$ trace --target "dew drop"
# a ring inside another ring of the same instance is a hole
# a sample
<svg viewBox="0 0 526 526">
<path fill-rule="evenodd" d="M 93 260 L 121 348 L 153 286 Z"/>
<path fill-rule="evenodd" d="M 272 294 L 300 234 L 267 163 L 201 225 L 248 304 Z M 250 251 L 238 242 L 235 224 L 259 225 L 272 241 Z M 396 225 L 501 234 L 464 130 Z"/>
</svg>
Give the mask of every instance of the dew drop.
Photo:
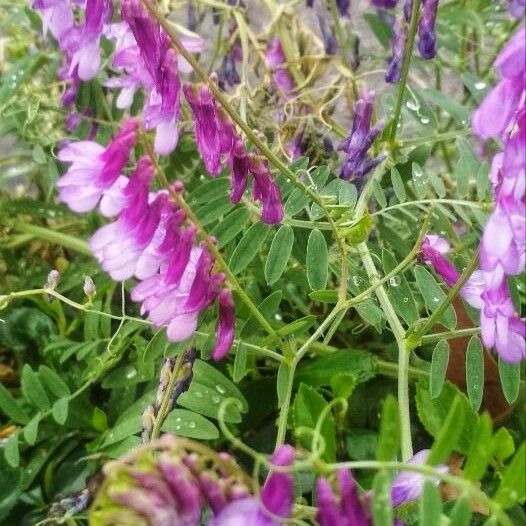
<svg viewBox="0 0 526 526">
<path fill-rule="evenodd" d="M 181 428 L 181 426 L 180 425 L 176 425 L 175 428 L 176 430 L 180 430 Z"/>
<path fill-rule="evenodd" d="M 215 389 L 216 387 L 217 392 L 221 394 L 225 394 L 226 393 L 226 389 L 221 385 L 220 384 L 216 384 Z"/>
<path fill-rule="evenodd" d="M 220 400 L 220 397 L 216 395 L 211 398 L 213 403 L 215 404 L 219 404 Z"/>
<path fill-rule="evenodd" d="M 200 391 L 196 391 L 195 394 L 196 397 L 199 398 L 203 398 L 203 394 Z"/>
<path fill-rule="evenodd" d="M 441 300 L 437 297 L 434 297 L 433 300 L 433 302 L 437 303 Z"/>
<path fill-rule="evenodd" d="M 410 100 L 406 102 L 406 104 L 407 108 L 412 111 L 418 111 L 420 107 L 420 104 L 416 101 Z"/>
<path fill-rule="evenodd" d="M 404 297 L 403 300 L 404 303 L 406 303 L 410 300 L 409 299 L 408 297 Z"/>
<path fill-rule="evenodd" d="M 130 379 L 136 376 L 137 375 L 137 371 L 134 369 L 130 369 L 126 374 L 126 378 L 129 379 Z"/>
<path fill-rule="evenodd" d="M 391 287 L 395 287 L 399 286 L 401 282 L 401 278 L 398 276 L 394 276 L 389 279 L 389 283 Z"/>
<path fill-rule="evenodd" d="M 177 417 L 176 420 L 176 422 L 180 422 L 181 421 L 181 417 Z"/>
<path fill-rule="evenodd" d="M 188 421 L 188 427 L 193 429 L 196 428 L 196 423 L 194 421 L 190 421 L 189 423 Z"/>
<path fill-rule="evenodd" d="M 430 121 L 431 120 L 427 117 L 424 116 L 420 118 L 420 122 L 423 124 L 428 124 Z"/>
<path fill-rule="evenodd" d="M 486 87 L 486 83 L 481 81 L 474 83 L 474 87 L 478 90 L 482 90 Z"/>
</svg>

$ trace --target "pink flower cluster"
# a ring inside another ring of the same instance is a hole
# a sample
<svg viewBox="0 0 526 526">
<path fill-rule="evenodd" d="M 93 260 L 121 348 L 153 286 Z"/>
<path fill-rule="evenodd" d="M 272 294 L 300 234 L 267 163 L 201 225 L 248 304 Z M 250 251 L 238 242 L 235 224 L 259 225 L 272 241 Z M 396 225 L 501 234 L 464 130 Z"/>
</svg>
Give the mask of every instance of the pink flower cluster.
<svg viewBox="0 0 526 526">
<path fill-rule="evenodd" d="M 145 102 L 142 111 L 142 125 L 146 130 L 155 129 L 154 151 L 161 155 L 169 155 L 175 148 L 179 138 L 178 122 L 180 118 L 181 94 L 182 90 L 194 114 L 196 141 L 207 171 L 213 176 L 218 176 L 226 165 L 231 170 L 232 186 L 231 199 L 233 203 L 239 202 L 247 187 L 249 175 L 253 177 L 252 192 L 253 198 L 262 203 L 262 220 L 267 223 L 279 223 L 283 217 L 283 209 L 279 187 L 274 181 L 266 161 L 256 154 L 247 152 L 243 141 L 229 119 L 221 110 L 207 87 L 182 86 L 180 74 L 191 72 L 190 66 L 172 47 L 169 38 L 160 26 L 153 21 L 139 0 L 122 0 L 121 5 L 122 21 L 111 23 L 113 2 L 106 0 L 86 0 L 84 23 L 79 26 L 74 26 L 73 0 L 35 0 L 34 8 L 40 11 L 45 32 L 49 28 L 65 54 L 68 74 L 73 82 L 65 95 L 69 104 L 73 102 L 79 81 L 93 79 L 98 73 L 101 64 L 99 44 L 102 35 L 115 43 L 111 66 L 121 74 L 104 80 L 105 87 L 121 89 L 115 105 L 120 109 L 131 108 L 136 91 L 144 90 Z M 80 201 L 88 201 L 88 193 L 93 200 L 102 190 L 110 194 L 109 186 L 123 184 L 115 179 L 113 172 L 106 173 L 103 159 L 98 161 L 105 178 L 97 180 L 97 189 L 87 187 L 88 180 L 83 176 L 74 181 L 74 174 L 81 175 L 76 162 L 67 179 L 60 182 L 69 189 L 61 189 L 61 199 L 77 211 L 83 211 Z M 190 53 L 202 52 L 204 42 L 199 36 L 181 36 L 181 42 Z M 64 160 L 74 161 L 75 154 L 66 149 Z M 102 152 L 102 146 L 91 143 L 93 154 Z M 69 120 L 77 124 L 80 114 Z M 100 210 L 106 207 L 103 199 Z M 75 189 L 83 189 L 79 194 Z M 110 151 L 105 156 L 111 157 Z"/>
<path fill-rule="evenodd" d="M 516 363 L 526 358 L 526 324 L 515 311 L 507 283 L 507 277 L 521 274 L 525 268 L 526 228 L 526 59 L 526 32 L 524 26 L 510 40 L 496 60 L 496 66 L 502 78 L 488 94 L 473 116 L 473 127 L 476 134 L 483 139 L 494 138 L 503 141 L 503 151 L 495 155 L 492 163 L 491 178 L 495 203 L 494 209 L 487 221 L 483 232 L 480 253 L 480 271 L 475 272 L 461 290 L 461 294 L 468 303 L 481 311 L 480 321 L 482 341 L 487 348 L 494 348 L 504 361 Z M 421 255 L 425 262 L 431 265 L 450 287 L 459 279 L 459 273 L 444 256 L 449 247 L 446 241 L 437 236 L 429 235 L 423 241 Z"/>
<path fill-rule="evenodd" d="M 151 192 L 150 187 L 154 174 L 154 168 L 149 157 L 140 158 L 131 176 L 127 177 L 121 173 L 135 144 L 138 122 L 130 118 L 106 148 L 92 141 L 81 141 L 64 146 L 59 153 L 59 159 L 71 163 L 69 169 L 57 182 L 61 199 L 77 212 L 86 212 L 98 206 L 103 215 L 116 218 L 96 231 L 90 241 L 91 250 L 103 268 L 116 282 L 134 277 L 141 281 L 132 289 L 131 300 L 141 303 L 141 314 L 146 314 L 156 327 L 167 327 L 167 336 L 170 341 L 181 341 L 190 337 L 196 329 L 199 314 L 217 300 L 219 308 L 216 345 L 213 352 L 213 359 L 222 359 L 229 351 L 233 342 L 235 326 L 234 305 L 230 291 L 222 286 L 224 275 L 213 270 L 214 260 L 206 245 L 196 243 L 196 226 L 185 224 L 186 214 L 173 203 L 167 191 Z M 182 192 L 182 183 L 174 183 L 173 192 Z"/>
</svg>

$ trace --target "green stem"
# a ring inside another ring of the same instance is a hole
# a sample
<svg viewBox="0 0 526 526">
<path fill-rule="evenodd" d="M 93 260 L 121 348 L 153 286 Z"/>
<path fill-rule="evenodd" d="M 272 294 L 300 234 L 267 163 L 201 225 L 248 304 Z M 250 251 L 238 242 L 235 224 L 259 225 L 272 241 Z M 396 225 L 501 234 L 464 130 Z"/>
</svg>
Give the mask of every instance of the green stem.
<svg viewBox="0 0 526 526">
<path fill-rule="evenodd" d="M 410 66 L 417 27 L 419 15 L 421 0 L 413 0 L 412 4 L 412 8 L 408 31 L 408 35 L 404 53 L 404 59 L 402 69 L 400 85 L 391 126 L 389 140 L 392 150 L 394 150 L 396 141 L 397 130 L 404 98 Z"/>
<path fill-rule="evenodd" d="M 481 333 L 480 332 L 480 327 L 473 327 L 475 328 L 460 329 L 455 331 L 436 333 L 422 336 L 420 340 L 421 345 L 433 344 L 439 341 L 458 338 L 467 337 Z"/>
</svg>

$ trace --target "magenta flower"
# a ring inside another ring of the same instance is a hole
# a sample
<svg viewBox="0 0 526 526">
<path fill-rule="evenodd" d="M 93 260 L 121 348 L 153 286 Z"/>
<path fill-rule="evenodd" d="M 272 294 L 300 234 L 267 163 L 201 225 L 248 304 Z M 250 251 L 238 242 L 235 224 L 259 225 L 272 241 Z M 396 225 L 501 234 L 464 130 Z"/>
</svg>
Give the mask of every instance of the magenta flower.
<svg viewBox="0 0 526 526">
<path fill-rule="evenodd" d="M 35 0 L 32 5 L 32 8 L 40 12 L 42 20 L 43 31 L 44 37 L 49 30 L 55 39 L 60 42 L 63 35 L 73 27 L 74 23 L 74 19 L 72 10 L 70 0 Z"/>
<path fill-rule="evenodd" d="M 126 204 L 117 220 L 102 227 L 94 234 L 90 241 L 91 250 L 103 269 L 116 281 L 120 281 L 130 278 L 135 274 L 137 265 L 143 253 L 151 242 L 155 243 L 154 236 L 160 223 L 162 210 L 167 206 L 167 194 L 159 194 L 153 202 L 149 204 L 149 187 L 153 177 L 153 168 L 149 159 L 145 157 L 140 160 L 134 173 L 123 191 L 126 200 Z"/>
<path fill-rule="evenodd" d="M 439 0 L 424 0 L 423 3 L 421 16 L 419 21 L 418 32 L 419 37 L 418 48 L 421 55 L 424 59 L 433 59 L 436 55 L 436 41 L 435 24 Z"/>
<path fill-rule="evenodd" d="M 371 524 L 369 509 L 366 503 L 359 498 L 357 485 L 349 470 L 343 468 L 337 471 L 337 477 L 339 489 L 339 500 L 334 494 L 329 481 L 322 477 L 318 478 L 316 485 L 316 493 L 318 506 L 318 510 L 316 518 L 321 526 L 370 526 Z"/>
<path fill-rule="evenodd" d="M 261 220 L 268 224 L 275 224 L 281 222 L 284 216 L 284 211 L 282 202 L 280 189 L 273 179 L 266 159 L 261 157 L 253 156 L 250 160 L 250 172 L 254 178 L 252 191 L 254 200 L 262 202 L 262 211 Z"/>
<path fill-rule="evenodd" d="M 453 287 L 460 277 L 460 274 L 452 263 L 444 256 L 450 249 L 448 242 L 439 236 L 431 234 L 427 234 L 424 238 L 421 246 L 420 259 L 425 263 L 432 266 L 435 271 L 444 281 L 449 287 Z M 465 301 L 475 308 L 479 309 L 483 306 L 481 296 L 485 286 L 484 280 L 482 275 L 479 271 L 475 271 L 461 289 L 460 293 Z"/>
<path fill-rule="evenodd" d="M 233 127 L 221 113 L 210 91 L 206 85 L 197 86 L 185 85 L 183 89 L 185 97 L 192 110 L 194 117 L 194 126 L 196 142 L 207 171 L 212 175 L 219 175 L 223 166 L 223 157 L 231 152 L 235 139 Z"/>
<path fill-rule="evenodd" d="M 124 48 L 119 51 L 127 50 L 128 55 L 120 55 L 121 64 L 131 66 L 128 76 L 122 83 L 120 87 L 127 88 L 127 94 L 120 103 L 125 104 L 129 102 L 139 83 L 144 83 L 149 90 L 143 112 L 144 125 L 146 129 L 156 129 L 154 148 L 156 152 L 162 155 L 168 155 L 175 147 L 178 140 L 177 120 L 180 109 L 180 85 L 177 54 L 170 46 L 169 40 L 158 24 L 152 21 L 142 4 L 137 0 L 125 0 L 122 4 L 122 17 L 128 24 L 138 46 L 142 62 L 137 63 L 135 67 L 128 62 L 134 52 L 129 37 L 123 41 Z"/>
<path fill-rule="evenodd" d="M 293 476 L 288 473 L 271 471 L 261 491 L 260 499 L 251 497 L 235 500 L 222 509 L 223 510 L 208 522 L 206 526 L 234 526 L 240 524 L 245 524 L 253 526 L 277 526 L 282 523 L 272 516 L 284 518 L 289 517 L 292 510 L 293 500 Z M 290 466 L 294 460 L 294 449 L 287 444 L 277 449 L 272 458 L 273 466 Z"/>
<path fill-rule="evenodd" d="M 418 499 L 422 492 L 424 482 L 430 478 L 422 474 L 409 471 L 402 471 L 394 479 L 391 486 L 391 499 L 393 507 L 398 507 L 406 503 L 414 501 Z M 424 465 L 427 461 L 430 451 L 426 449 L 418 452 L 408 461 L 408 464 L 415 465 Z M 435 468 L 441 473 L 448 473 L 448 468 L 444 465 L 440 465 Z M 439 479 L 436 479 L 432 481 L 438 486 Z"/>
<path fill-rule="evenodd" d="M 123 124 L 121 129 L 106 148 L 92 141 L 80 141 L 68 144 L 62 148 L 58 154 L 58 158 L 63 161 L 72 163 L 67 172 L 56 182 L 59 189 L 59 199 L 64 202 L 75 212 L 86 212 L 96 207 L 102 197 L 115 184 L 128 160 L 131 151 L 136 141 L 136 131 L 139 123 L 134 119 L 129 119 Z M 122 186 L 122 181 L 117 184 Z M 103 211 L 107 211 L 106 206 Z"/>
<path fill-rule="evenodd" d="M 483 294 L 484 305 L 481 311 L 481 334 L 484 345 L 488 348 L 495 348 L 497 352 L 506 362 L 517 363 L 526 358 L 526 323 L 517 316 L 509 292 L 506 280 L 502 279 L 498 286 L 488 287 Z"/>
<path fill-rule="evenodd" d="M 216 343 L 212 354 L 212 358 L 217 361 L 221 360 L 227 355 L 231 348 L 233 343 L 235 330 L 235 313 L 234 304 L 230 290 L 224 289 L 219 293 L 218 300 L 219 308 L 217 328 L 216 329 Z"/>
<path fill-rule="evenodd" d="M 487 95 L 480 106 L 474 113 L 472 118 L 473 130 L 482 139 L 502 137 L 513 123 L 520 105 L 524 108 L 524 102 L 521 102 L 526 85 L 525 73 L 526 67 L 526 30 L 523 26 L 510 40 L 497 58 L 495 64 L 501 76 L 501 80 Z"/>
<path fill-rule="evenodd" d="M 383 155 L 373 158 L 369 156 L 368 152 L 375 139 L 381 131 L 384 123 L 380 122 L 371 128 L 372 114 L 375 95 L 374 92 L 366 92 L 363 97 L 355 102 L 354 107 L 353 123 L 351 132 L 347 138 L 341 143 L 338 149 L 345 152 L 346 158 L 340 172 L 340 178 L 361 183 L 366 175 L 384 159 Z"/>
<path fill-rule="evenodd" d="M 285 54 L 284 53 L 281 42 L 276 36 L 269 43 L 266 53 L 267 62 L 273 73 L 273 78 L 276 85 L 287 95 L 293 91 L 295 87 L 294 81 L 287 70 Z"/>
</svg>

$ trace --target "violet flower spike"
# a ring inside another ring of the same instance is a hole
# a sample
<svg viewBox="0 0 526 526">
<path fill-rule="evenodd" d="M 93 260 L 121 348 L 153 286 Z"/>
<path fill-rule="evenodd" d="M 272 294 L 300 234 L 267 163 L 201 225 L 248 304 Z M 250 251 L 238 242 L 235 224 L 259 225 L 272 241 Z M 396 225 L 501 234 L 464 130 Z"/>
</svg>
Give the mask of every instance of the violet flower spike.
<svg viewBox="0 0 526 526">
<path fill-rule="evenodd" d="M 372 5 L 378 8 L 387 9 L 392 9 L 396 7 L 398 2 L 398 0 L 370 0 L 371 5 Z"/>
<path fill-rule="evenodd" d="M 433 59 L 436 55 L 436 41 L 435 24 L 439 0 L 423 0 L 423 4 L 421 16 L 419 21 L 418 32 L 419 37 L 418 48 L 421 55 L 424 59 Z"/>
<path fill-rule="evenodd" d="M 390 59 L 388 63 L 388 67 L 385 78 L 386 82 L 394 84 L 400 82 L 405 49 L 407 40 L 407 25 L 403 17 L 398 17 L 395 23 L 393 39 L 392 38 L 391 47 L 392 51 Z"/>
</svg>

